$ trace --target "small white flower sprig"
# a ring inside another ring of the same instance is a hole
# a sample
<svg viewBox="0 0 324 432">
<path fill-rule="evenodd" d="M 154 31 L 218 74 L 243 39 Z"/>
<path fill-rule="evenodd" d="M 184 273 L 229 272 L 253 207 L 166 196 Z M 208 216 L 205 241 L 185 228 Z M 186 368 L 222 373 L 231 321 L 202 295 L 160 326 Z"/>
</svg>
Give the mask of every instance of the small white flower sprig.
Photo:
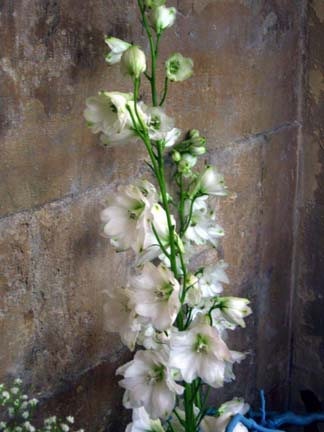
<svg viewBox="0 0 324 432">
<path fill-rule="evenodd" d="M 38 428 L 32 424 L 32 418 L 36 409 L 37 409 L 39 402 L 37 399 L 33 398 L 30 399 L 27 394 L 23 393 L 22 386 L 22 380 L 18 378 L 14 380 L 12 387 L 7 388 L 4 384 L 0 384 L 0 407 L 4 408 L 3 414 L 5 418 L 0 418 L 0 432 L 73 432 L 74 417 L 70 416 L 63 420 L 55 416 L 50 417 L 45 419 L 42 428 Z M 76 432 L 85 432 L 81 429 Z"/>
<path fill-rule="evenodd" d="M 150 160 L 146 162 L 151 169 L 157 188 L 145 179 L 130 185 L 120 186 L 117 193 L 110 197 L 108 206 L 102 213 L 103 231 L 117 251 L 133 250 L 135 257 L 134 273 L 125 288 L 107 289 L 108 302 L 105 306 L 108 330 L 119 333 L 123 343 L 133 350 L 140 345 L 132 361 L 119 368 L 116 373 L 124 377 L 119 383 L 125 390 L 123 402 L 125 407 L 133 410 L 133 422 L 128 425 L 127 432 L 161 431 L 174 432 L 218 431 L 223 432 L 232 415 L 247 412 L 248 406 L 240 399 L 234 399 L 218 409 L 214 416 L 208 415 L 208 396 L 211 388 L 219 388 L 234 379 L 233 365 L 243 359 L 246 355 L 229 349 L 224 340 L 225 331 L 245 326 L 244 318 L 251 313 L 248 299 L 220 295 L 229 282 L 226 272 L 227 265 L 220 259 L 216 264 L 195 269 L 191 260 L 195 246 L 217 248 L 219 238 L 224 237 L 224 230 L 216 223 L 216 216 L 208 201 L 208 197 L 222 197 L 229 194 L 223 178 L 215 166 L 207 166 L 200 172 L 195 169 L 199 157 L 206 153 L 206 139 L 195 129 L 188 132 L 183 140 L 174 120 L 163 109 L 170 83 L 182 81 L 193 75 L 193 61 L 175 52 L 165 62 L 164 88 L 160 96 L 157 87 L 156 70 L 161 38 L 165 30 L 175 24 L 176 8 L 166 6 L 166 0 L 137 0 L 143 24 L 149 41 L 151 59 L 149 72 L 145 54 L 140 47 L 113 37 L 105 37 L 110 50 L 106 58 L 108 65 L 120 64 L 122 74 L 131 78 L 133 85 L 133 93 L 126 93 L 101 91 L 98 96 L 87 98 L 84 115 L 93 133 L 101 133 L 101 144 L 108 147 L 139 139 L 144 143 Z M 143 75 L 151 85 L 152 105 L 148 105 L 138 99 Z M 173 197 L 168 189 L 165 162 L 166 157 L 173 163 L 173 177 L 177 190 Z M 240 423 L 237 428 L 246 428 Z"/>
</svg>

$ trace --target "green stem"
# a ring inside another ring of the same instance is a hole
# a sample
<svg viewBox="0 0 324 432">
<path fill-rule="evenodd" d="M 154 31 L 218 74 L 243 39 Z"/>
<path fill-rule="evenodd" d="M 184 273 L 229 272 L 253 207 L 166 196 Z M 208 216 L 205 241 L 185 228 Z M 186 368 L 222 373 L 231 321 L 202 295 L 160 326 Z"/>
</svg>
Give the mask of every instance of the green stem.
<svg viewBox="0 0 324 432">
<path fill-rule="evenodd" d="M 154 45 L 153 36 L 145 12 L 145 8 L 141 0 L 138 0 L 138 4 L 142 15 L 143 25 L 147 33 L 148 38 L 150 46 L 151 58 L 151 76 L 146 75 L 149 80 L 150 80 L 151 86 L 152 98 L 152 102 L 153 106 L 158 106 L 157 94 L 156 85 L 156 60 L 158 53 L 158 48 L 161 34 L 157 35 L 156 45 Z"/>
<path fill-rule="evenodd" d="M 164 103 L 167 96 L 168 90 L 168 85 L 169 81 L 168 77 L 165 77 L 164 85 L 164 89 L 162 97 L 159 105 L 162 106 Z"/>
</svg>

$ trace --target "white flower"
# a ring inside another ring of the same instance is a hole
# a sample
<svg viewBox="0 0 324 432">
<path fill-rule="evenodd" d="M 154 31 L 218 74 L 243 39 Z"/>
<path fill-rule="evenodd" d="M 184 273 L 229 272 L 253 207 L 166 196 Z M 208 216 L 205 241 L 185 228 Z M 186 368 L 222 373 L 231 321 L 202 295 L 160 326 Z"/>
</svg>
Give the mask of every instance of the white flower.
<svg viewBox="0 0 324 432">
<path fill-rule="evenodd" d="M 10 392 L 14 395 L 18 394 L 20 389 L 17 387 L 12 387 L 10 390 Z"/>
<path fill-rule="evenodd" d="M 244 318 L 251 314 L 252 312 L 251 308 L 247 305 L 250 303 L 248 299 L 236 297 L 220 297 L 218 300 L 219 304 L 219 308 L 224 316 L 224 318 L 228 320 L 231 324 L 242 326 L 240 327 L 245 327 Z"/>
<path fill-rule="evenodd" d="M 66 420 L 71 424 L 75 423 L 74 422 L 74 417 L 73 416 L 70 416 L 66 417 Z"/>
<path fill-rule="evenodd" d="M 137 259 L 137 265 L 141 265 L 146 262 L 154 259 L 160 256 L 162 252 L 161 248 L 156 237 L 157 233 L 160 242 L 165 249 L 168 249 L 170 240 L 166 212 L 157 202 L 151 206 L 149 213 L 148 212 L 144 221 L 145 227 L 145 236 L 142 237 L 142 242 L 138 244 L 138 247 L 136 251 L 139 255 Z M 176 222 L 171 214 L 171 222 L 174 227 Z M 154 227 L 156 234 L 154 232 L 152 227 Z M 168 262 L 169 259 L 165 258 Z"/>
<path fill-rule="evenodd" d="M 157 198 L 155 187 L 148 182 L 143 182 L 138 185 L 134 185 L 120 186 L 117 193 L 110 198 L 110 204 L 101 214 L 101 218 L 104 223 L 104 234 L 111 238 L 111 243 L 119 250 L 125 250 L 132 248 L 136 252 L 142 249 L 145 242 L 145 238 L 148 231 L 152 232 L 148 221 L 151 221 L 150 209 Z"/>
<path fill-rule="evenodd" d="M 29 403 L 30 406 L 35 407 L 38 403 L 39 402 L 38 399 L 34 398 L 30 400 Z"/>
<path fill-rule="evenodd" d="M 183 81 L 191 77 L 193 73 L 193 61 L 191 58 L 187 58 L 183 57 L 180 53 L 175 53 L 167 59 L 165 65 L 166 71 L 166 75 L 170 81 Z"/>
<path fill-rule="evenodd" d="M 14 381 L 14 384 L 18 386 L 20 386 L 22 383 L 22 379 L 18 378 L 17 377 Z"/>
<path fill-rule="evenodd" d="M 28 419 L 29 415 L 29 412 L 28 411 L 24 411 L 22 414 L 22 416 L 24 419 Z"/>
<path fill-rule="evenodd" d="M 105 37 L 105 41 L 111 50 L 111 52 L 106 55 L 105 59 L 108 64 L 112 65 L 118 63 L 121 59 L 123 53 L 132 45 L 120 39 L 113 37 Z"/>
<path fill-rule="evenodd" d="M 223 175 L 218 172 L 216 168 L 212 166 L 208 166 L 198 179 L 194 190 L 192 195 L 199 194 L 207 195 L 224 196 L 228 196 L 227 188 L 225 184 Z"/>
<path fill-rule="evenodd" d="M 23 425 L 28 432 L 35 432 L 35 430 L 36 430 L 34 426 L 32 426 L 30 422 L 27 421 L 26 423 L 25 421 Z"/>
<path fill-rule="evenodd" d="M 179 137 L 181 133 L 180 129 L 174 127 L 175 123 L 174 119 L 166 115 L 163 109 L 158 107 L 146 107 L 144 110 L 148 117 L 147 119 L 148 131 L 150 138 L 155 141 L 162 140 L 165 142 L 165 147 L 169 147 L 173 146 Z"/>
<path fill-rule="evenodd" d="M 132 422 L 127 427 L 125 432 L 164 432 L 164 428 L 163 428 L 160 419 L 154 420 L 150 419 L 150 418 L 144 407 L 140 407 L 133 410 Z"/>
<path fill-rule="evenodd" d="M 222 387 L 225 377 L 225 364 L 231 360 L 231 354 L 225 343 L 221 338 L 217 330 L 204 322 L 196 319 L 187 331 L 183 331 L 172 334 L 171 339 L 170 366 L 179 369 L 185 382 L 190 383 L 198 377 L 202 378 L 206 383 L 215 388 Z"/>
<path fill-rule="evenodd" d="M 203 245 L 209 242 L 215 247 L 217 246 L 217 242 L 219 238 L 224 236 L 224 230 L 220 226 L 215 223 L 215 212 L 208 210 L 206 200 L 207 196 L 203 196 L 195 199 L 192 209 L 191 220 L 189 225 L 185 233 L 185 238 L 193 242 L 198 245 Z M 185 213 L 187 217 L 190 213 L 189 209 L 191 205 L 191 201 L 187 200 L 185 204 Z"/>
<path fill-rule="evenodd" d="M 250 407 L 243 399 L 239 398 L 234 398 L 234 399 L 221 405 L 221 406 L 218 410 L 219 416 L 205 416 L 201 423 L 202 432 L 225 432 L 227 426 L 233 416 L 237 414 L 245 415 L 248 411 Z M 234 430 L 236 432 L 247 432 L 248 430 L 242 423 L 238 423 Z"/>
<path fill-rule="evenodd" d="M 163 331 L 167 329 L 174 323 L 180 308 L 179 292 L 180 288 L 178 281 L 174 277 L 172 272 L 162 263 L 157 267 L 151 263 L 146 263 L 143 268 L 141 274 L 132 278 L 131 285 L 132 289 L 131 294 L 133 300 L 135 304 L 135 310 L 139 315 L 150 319 L 157 330 Z"/>
<path fill-rule="evenodd" d="M 123 375 L 124 379 L 120 381 L 120 385 L 127 390 L 127 405 L 135 407 L 143 406 L 152 419 L 165 418 L 171 413 L 174 407 L 176 398 L 176 394 L 183 394 L 183 388 L 174 381 L 168 367 L 168 354 L 164 351 L 154 351 L 149 350 L 145 351 L 137 351 L 133 360 L 118 369 L 117 374 Z"/>
<path fill-rule="evenodd" d="M 199 278 L 199 286 L 202 292 L 202 296 L 206 298 L 213 297 L 217 295 L 223 291 L 223 284 L 229 284 L 229 280 L 225 270 L 228 266 L 224 261 L 220 260 L 215 266 L 211 266 L 204 268 Z"/>
<path fill-rule="evenodd" d="M 1 421 L 0 424 L 0 430 L 2 430 L 6 428 L 7 424 L 5 422 Z"/>
<path fill-rule="evenodd" d="M 192 155 L 189 153 L 183 153 L 181 157 L 181 159 L 178 165 L 178 171 L 182 173 L 185 177 L 188 177 L 192 175 L 192 173 L 191 169 L 196 165 L 197 161 L 197 157 Z"/>
<path fill-rule="evenodd" d="M 3 391 L 1 395 L 2 395 L 3 398 L 7 400 L 10 399 L 10 395 L 8 391 Z"/>
<path fill-rule="evenodd" d="M 137 343 L 143 346 L 147 349 L 156 349 L 161 347 L 161 344 L 167 343 L 169 336 L 169 332 L 167 331 L 160 332 L 156 330 L 150 322 L 146 323 L 143 323 L 141 330 L 138 336 Z"/>
<path fill-rule="evenodd" d="M 134 79 L 139 78 L 142 73 L 146 71 L 146 58 L 144 53 L 137 45 L 132 45 L 122 54 L 121 63 L 121 70 L 124 75 L 128 75 Z"/>
<path fill-rule="evenodd" d="M 67 424 L 63 423 L 61 423 L 60 426 L 63 432 L 69 432 L 70 428 Z"/>
<path fill-rule="evenodd" d="M 155 7 L 151 10 L 150 16 L 150 20 L 156 32 L 159 34 L 164 30 L 170 27 L 174 24 L 176 17 L 176 9 L 173 7 L 167 8 L 166 6 L 162 5 L 161 6 Z"/>
<path fill-rule="evenodd" d="M 122 142 L 135 136 L 131 120 L 130 115 L 127 109 L 128 104 L 133 100 L 133 95 L 130 93 L 108 92 L 100 92 L 98 96 L 87 98 L 86 103 L 87 107 L 84 112 L 84 116 L 93 133 L 102 133 L 101 140 L 107 146 Z"/>
<path fill-rule="evenodd" d="M 200 303 L 201 299 L 201 291 L 198 282 L 198 278 L 193 274 L 189 273 L 186 277 L 186 289 L 187 291 L 185 301 L 187 303 L 192 307 L 196 306 Z"/>
<path fill-rule="evenodd" d="M 104 305 L 105 319 L 105 325 L 107 330 L 111 332 L 118 332 L 123 343 L 132 351 L 134 350 L 138 334 L 141 328 L 141 324 L 137 318 L 133 305 L 131 302 L 128 289 L 121 288 L 113 291 L 104 291 L 109 297 L 109 301 Z"/>
</svg>

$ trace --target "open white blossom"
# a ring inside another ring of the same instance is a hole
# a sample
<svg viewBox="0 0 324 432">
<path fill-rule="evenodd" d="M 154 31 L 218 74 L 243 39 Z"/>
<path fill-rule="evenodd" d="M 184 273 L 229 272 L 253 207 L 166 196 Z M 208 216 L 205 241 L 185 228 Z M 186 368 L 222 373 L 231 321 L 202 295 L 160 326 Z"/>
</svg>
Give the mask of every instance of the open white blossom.
<svg viewBox="0 0 324 432">
<path fill-rule="evenodd" d="M 199 194 L 205 195 L 226 196 L 228 195 L 227 187 L 226 187 L 223 175 L 219 173 L 215 166 L 208 166 L 200 176 L 197 180 L 197 182 L 192 195 Z"/>
<path fill-rule="evenodd" d="M 110 238 L 113 245 L 119 250 L 126 250 L 130 248 L 137 252 L 143 249 L 147 236 L 152 237 L 151 230 L 151 221 L 156 213 L 155 209 L 153 215 L 151 210 L 155 205 L 158 198 L 156 191 L 153 185 L 146 181 L 135 185 L 120 186 L 117 193 L 110 197 L 109 201 L 109 205 L 101 214 L 101 218 L 104 223 L 104 234 Z M 161 224 L 160 219 L 153 221 L 158 226 Z"/>
<path fill-rule="evenodd" d="M 245 415 L 248 411 L 250 407 L 243 399 L 239 398 L 234 398 L 234 399 L 223 404 L 222 404 L 218 410 L 218 416 L 205 416 L 201 423 L 202 432 L 225 432 L 227 426 L 233 416 L 237 414 Z M 234 430 L 236 432 L 247 432 L 248 430 L 242 423 L 238 423 Z"/>
<path fill-rule="evenodd" d="M 160 420 L 152 420 L 149 416 L 144 407 L 134 408 L 132 418 L 132 422 L 127 427 L 125 432 L 165 432 Z"/>
<path fill-rule="evenodd" d="M 166 6 L 162 5 L 157 7 L 152 8 L 151 12 L 150 13 L 150 20 L 154 29 L 155 29 L 156 33 L 159 34 L 166 29 L 170 27 L 174 24 L 176 17 L 176 9 L 173 7 L 167 8 Z"/>
<path fill-rule="evenodd" d="M 105 291 L 108 297 L 108 301 L 104 304 L 105 320 L 105 326 L 107 331 L 112 332 L 118 332 L 123 343 L 132 351 L 135 349 L 136 340 L 141 329 L 141 323 L 138 318 L 131 300 L 129 290 L 124 288 L 120 288 L 112 291 L 110 290 Z"/>
<path fill-rule="evenodd" d="M 209 242 L 215 247 L 216 247 L 218 243 L 218 239 L 224 236 L 224 230 L 218 225 L 215 222 L 216 217 L 214 212 L 208 209 L 206 201 L 207 196 L 201 196 L 203 197 L 196 198 L 192 207 L 191 221 L 185 233 L 185 238 L 198 245 L 203 245 Z M 191 201 L 187 200 L 185 204 L 185 213 L 187 216 L 190 212 Z"/>
<path fill-rule="evenodd" d="M 223 291 L 223 284 L 229 284 L 229 280 L 225 270 L 229 266 L 225 262 L 221 260 L 217 264 L 213 266 L 209 266 L 203 269 L 199 278 L 199 286 L 201 290 L 202 296 L 206 298 L 215 296 L 219 294 Z"/>
<path fill-rule="evenodd" d="M 183 57 L 180 53 L 175 53 L 168 58 L 165 64 L 166 71 L 166 75 L 170 81 L 183 81 L 191 77 L 193 73 L 193 61 L 191 58 L 187 58 Z"/>
<path fill-rule="evenodd" d="M 102 133 L 101 138 L 102 143 L 108 146 L 124 142 L 128 139 L 135 136 L 132 127 L 131 119 L 127 107 L 129 103 L 133 100 L 133 96 L 131 93 L 109 92 L 100 92 L 98 96 L 90 97 L 86 100 L 87 107 L 84 112 L 84 116 L 93 133 Z"/>
<path fill-rule="evenodd" d="M 144 264 L 142 272 L 138 275 L 132 278 L 131 283 L 132 298 L 135 304 L 135 310 L 139 315 L 150 319 L 156 329 L 162 331 L 168 329 L 174 323 L 180 308 L 180 303 L 179 296 L 180 286 L 178 282 L 174 277 L 173 273 L 162 263 L 157 267 L 151 263 Z"/>
<path fill-rule="evenodd" d="M 186 331 L 173 332 L 171 339 L 170 366 L 179 369 L 185 382 L 190 383 L 198 377 L 211 386 L 215 388 L 219 388 L 223 385 L 225 378 L 225 371 L 226 363 L 231 361 L 231 353 L 224 341 L 221 338 L 218 331 L 202 320 L 196 319 Z"/>
<path fill-rule="evenodd" d="M 248 299 L 236 297 L 220 297 L 218 300 L 219 304 L 219 308 L 224 316 L 224 318 L 234 325 L 238 325 L 242 327 L 246 327 L 245 326 L 244 318 L 251 314 L 252 312 L 251 308 L 247 305 L 250 303 Z"/>
<path fill-rule="evenodd" d="M 144 107 L 144 111 L 147 116 L 148 133 L 151 140 L 156 141 L 163 140 L 165 143 L 165 147 L 169 147 L 173 146 L 178 139 L 181 134 L 181 130 L 175 127 L 175 122 L 173 118 L 166 115 L 165 111 L 161 108 L 157 107 Z"/>
<path fill-rule="evenodd" d="M 126 389 L 127 395 L 127 405 L 137 408 L 143 406 L 152 419 L 165 418 L 169 416 L 175 406 L 176 394 L 182 394 L 184 389 L 175 382 L 168 366 L 168 353 L 164 350 L 157 351 L 147 350 L 145 351 L 137 351 L 133 360 L 118 369 L 117 374 L 125 376 L 120 382 L 121 386 Z"/>
<path fill-rule="evenodd" d="M 105 59 L 108 64 L 112 65 L 117 63 L 120 61 L 123 54 L 123 53 L 132 45 L 120 39 L 113 37 L 105 37 L 105 41 L 111 50 L 111 52 L 106 55 Z"/>
</svg>

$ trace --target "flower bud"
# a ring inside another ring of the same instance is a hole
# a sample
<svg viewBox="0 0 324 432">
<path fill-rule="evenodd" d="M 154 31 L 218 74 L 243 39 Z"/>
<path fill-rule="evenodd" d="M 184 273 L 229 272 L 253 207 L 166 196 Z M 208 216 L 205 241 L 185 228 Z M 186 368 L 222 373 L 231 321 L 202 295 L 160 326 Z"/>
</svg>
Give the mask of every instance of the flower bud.
<svg viewBox="0 0 324 432">
<path fill-rule="evenodd" d="M 196 156 L 200 156 L 206 153 L 206 148 L 202 146 L 203 147 L 194 147 L 194 146 L 190 148 L 190 151 L 192 155 Z"/>
<path fill-rule="evenodd" d="M 219 299 L 220 303 L 219 307 L 223 314 L 226 319 L 233 324 L 238 325 L 242 327 L 246 327 L 245 326 L 244 318 L 251 314 L 252 312 L 251 308 L 248 306 L 249 300 L 244 298 L 234 297 L 224 297 Z"/>
<path fill-rule="evenodd" d="M 172 158 L 174 162 L 179 162 L 181 159 L 181 155 L 177 150 L 173 150 L 172 153 Z"/>
<path fill-rule="evenodd" d="M 174 24 L 176 17 L 176 9 L 173 7 L 167 8 L 166 6 L 162 5 L 161 6 L 153 8 L 151 14 L 151 21 L 154 28 L 157 34 L 159 34 L 166 29 L 170 27 Z"/>
<path fill-rule="evenodd" d="M 193 129 L 189 131 L 189 138 L 195 138 L 200 136 L 200 134 L 198 130 L 197 129 Z"/>
<path fill-rule="evenodd" d="M 185 153 L 184 155 L 183 153 L 181 160 L 178 165 L 178 169 L 180 173 L 182 173 L 185 177 L 189 177 L 192 173 L 191 174 L 191 169 L 197 162 L 197 158 L 189 153 Z"/>
<path fill-rule="evenodd" d="M 175 53 L 167 60 L 165 64 L 166 68 L 166 74 L 167 78 L 171 81 L 183 81 L 191 77 L 193 73 L 193 61 L 191 58 L 187 58 L 183 57 L 180 53 Z"/>
<path fill-rule="evenodd" d="M 191 142 L 193 146 L 198 147 L 205 146 L 206 144 L 206 138 L 204 137 L 199 136 L 197 137 L 198 136 L 191 138 Z"/>
<path fill-rule="evenodd" d="M 144 53 L 137 45 L 133 45 L 124 52 L 121 59 L 121 68 L 124 75 L 130 75 L 134 79 L 139 78 L 142 73 L 146 70 L 146 58 Z"/>
</svg>

